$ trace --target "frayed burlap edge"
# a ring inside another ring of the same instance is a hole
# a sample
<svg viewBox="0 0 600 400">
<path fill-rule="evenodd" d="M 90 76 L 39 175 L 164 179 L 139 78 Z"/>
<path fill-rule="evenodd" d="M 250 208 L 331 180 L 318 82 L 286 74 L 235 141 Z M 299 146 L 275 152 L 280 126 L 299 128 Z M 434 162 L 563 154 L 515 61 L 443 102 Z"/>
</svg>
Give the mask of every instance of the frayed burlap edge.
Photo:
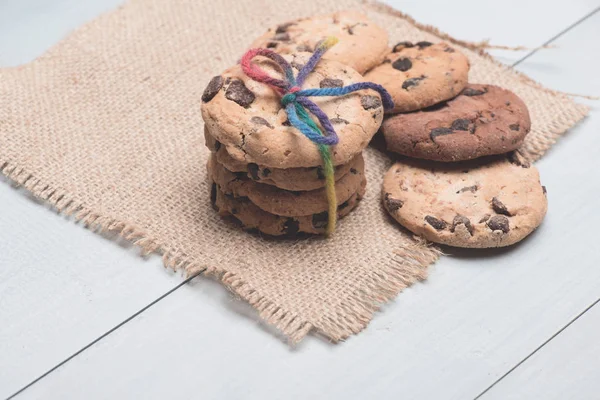
<svg viewBox="0 0 600 400">
<path fill-rule="evenodd" d="M 193 261 L 182 252 L 169 249 L 166 245 L 151 237 L 136 225 L 105 216 L 100 212 L 88 207 L 66 191 L 47 184 L 11 161 L 0 159 L 0 172 L 13 182 L 29 191 L 37 198 L 47 203 L 62 215 L 71 218 L 76 222 L 97 233 L 106 232 L 114 233 L 140 248 L 142 255 L 156 253 L 161 255 L 166 268 L 184 272 L 188 278 L 200 274 L 218 279 L 238 297 L 245 300 L 258 311 L 261 318 L 278 329 L 294 344 L 302 340 L 310 331 L 327 332 L 326 337 L 335 343 L 363 330 L 368 324 L 381 305 L 391 300 L 405 288 L 418 281 L 426 279 L 428 266 L 436 261 L 442 253 L 440 249 L 419 239 L 415 241 L 412 248 L 394 252 L 393 261 L 402 267 L 395 270 L 391 277 L 383 278 L 375 274 L 371 277 L 369 285 L 362 290 L 354 292 L 350 297 L 358 306 L 339 305 L 334 312 L 335 318 L 330 318 L 320 327 L 316 327 L 293 313 L 283 309 L 259 293 L 235 274 Z M 568 120 L 558 121 L 547 137 L 522 150 L 523 156 L 531 161 L 539 159 L 557 140 L 566 130 L 586 116 L 588 112 L 588 106 L 578 105 L 579 114 Z M 511 68 L 498 62 L 485 52 L 480 44 L 457 40 L 431 26 L 419 24 L 407 15 L 376 1 L 362 0 L 375 11 L 405 19 L 422 30 L 454 43 L 471 49 L 507 69 Z M 522 74 L 517 73 L 526 83 L 561 97 L 569 98 L 562 93 L 548 89 Z M 417 251 L 426 244 L 428 253 Z"/>
<path fill-rule="evenodd" d="M 436 261 L 442 253 L 439 249 L 417 237 L 409 248 L 394 252 L 392 261 L 400 267 L 385 278 L 374 274 L 366 287 L 351 294 L 350 298 L 356 305 L 351 307 L 341 303 L 334 311 L 335 318 L 325 320 L 320 330 L 294 313 L 285 310 L 263 296 L 234 273 L 225 272 L 218 268 L 200 264 L 179 251 L 173 251 L 133 224 L 107 217 L 83 204 L 75 197 L 63 190 L 52 187 L 17 165 L 7 160 L 0 160 L 0 172 L 16 185 L 25 189 L 34 196 L 52 207 L 62 216 L 73 219 L 75 223 L 80 223 L 86 228 L 96 233 L 114 233 L 139 248 L 144 256 L 154 252 L 161 255 L 165 267 L 177 271 L 183 271 L 186 277 L 202 275 L 214 278 L 220 281 L 237 297 L 246 301 L 257 310 L 261 319 L 278 329 L 293 344 L 300 342 L 307 334 L 314 330 L 322 333 L 327 332 L 326 337 L 333 342 L 338 342 L 358 333 L 364 329 L 380 306 L 394 298 L 400 292 L 417 281 L 421 281 L 427 278 L 427 267 Z M 426 253 L 418 250 L 424 246 L 430 250 Z"/>
</svg>

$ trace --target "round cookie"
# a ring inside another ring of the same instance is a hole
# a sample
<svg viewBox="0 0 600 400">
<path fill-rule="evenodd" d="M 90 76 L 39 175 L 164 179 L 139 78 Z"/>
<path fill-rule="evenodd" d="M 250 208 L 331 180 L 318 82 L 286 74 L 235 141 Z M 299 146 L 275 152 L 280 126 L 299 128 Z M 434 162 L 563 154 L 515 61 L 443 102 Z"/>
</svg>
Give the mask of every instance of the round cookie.
<svg viewBox="0 0 600 400">
<path fill-rule="evenodd" d="M 469 61 L 462 53 L 445 43 L 419 42 L 415 44 L 408 42 L 401 42 L 394 47 L 393 52 L 387 55 L 383 63 L 366 74 L 365 79 L 379 84 L 385 87 L 393 98 L 394 106 L 393 113 L 415 111 L 455 97 L 464 89 L 467 83 L 469 68 Z"/>
<path fill-rule="evenodd" d="M 236 65 L 210 81 L 202 97 L 202 116 L 209 134 L 225 146 L 229 155 L 237 161 L 262 165 L 266 167 L 284 169 L 302 167 L 314 167 L 322 164 L 322 159 L 317 146 L 294 127 L 290 125 L 278 94 L 266 85 L 252 80 L 243 73 L 240 66 Z M 365 148 L 382 123 L 384 111 L 381 99 L 377 92 L 370 90 L 363 90 L 343 96 L 311 98 L 329 117 L 339 137 L 339 143 L 331 148 L 334 165 L 346 164 Z M 302 86 L 306 88 L 325 86 L 344 86 L 365 80 L 356 71 L 335 61 L 321 60 Z M 271 61 L 262 56 L 253 61 L 271 75 L 281 78 L 281 73 Z M 296 55 L 284 55 L 288 61 L 294 60 L 296 67 L 309 59 L 311 53 L 301 53 Z"/>
<path fill-rule="evenodd" d="M 210 158 L 208 164 L 208 175 L 226 193 L 230 193 L 237 197 L 247 197 L 256 205 L 269 213 L 284 216 L 302 216 L 321 213 L 328 209 L 328 202 L 325 188 L 309 191 L 294 192 L 281 189 L 271 185 L 265 185 L 246 178 L 244 173 L 234 173 L 229 171 L 216 161 L 214 154 Z M 357 169 L 343 176 L 335 185 L 338 205 L 346 201 L 362 187 L 366 186 L 366 179 L 364 175 L 364 163 L 360 162 Z"/>
<path fill-rule="evenodd" d="M 530 129 L 531 125 L 528 109 L 522 100 L 512 92 L 493 85 L 485 85 L 469 84 L 461 94 L 450 100 L 430 108 L 411 113 L 392 116 L 385 120 L 382 127 L 388 150 L 412 157 L 440 161 L 455 161 L 472 159 L 487 155 L 506 153 L 520 147 Z"/>
<path fill-rule="evenodd" d="M 362 14 L 356 11 L 349 10 L 327 15 L 315 16 L 308 18 L 287 22 L 271 28 L 264 34 L 252 43 L 251 48 L 269 48 L 281 54 L 291 54 L 299 52 L 312 52 L 319 41 L 329 36 L 334 36 L 339 39 L 338 44 L 328 51 L 322 58 L 337 61 L 349 66 L 362 74 L 373 67 L 380 64 L 388 51 L 388 34 L 384 29 L 378 26 Z"/>
<path fill-rule="evenodd" d="M 306 191 L 318 189 L 325 186 L 325 177 L 323 168 L 321 166 L 315 167 L 282 169 L 270 168 L 253 163 L 246 163 L 237 161 L 230 156 L 225 147 L 205 132 L 206 143 L 208 148 L 215 154 L 216 161 L 230 171 L 235 173 L 240 172 L 245 172 L 247 177 L 257 182 L 275 186 L 284 190 L 297 191 Z M 348 163 L 336 166 L 334 178 L 337 181 L 351 171 L 355 172 L 364 162 L 361 152 Z"/>
<path fill-rule="evenodd" d="M 408 160 L 397 163 L 385 174 L 382 193 L 384 206 L 394 219 L 411 231 L 431 241 L 457 247 L 480 248 L 509 246 L 523 239 L 539 226 L 547 211 L 546 187 L 541 186 L 537 169 L 516 159 L 503 156 L 491 159 L 449 164 L 434 164 Z"/>
<path fill-rule="evenodd" d="M 232 216 L 238 220 L 242 224 L 245 229 L 256 229 L 266 234 L 276 236 L 292 236 L 300 232 L 315 234 L 324 234 L 328 223 L 328 212 L 311 215 L 291 217 L 285 217 L 268 213 L 255 205 L 247 197 L 236 197 L 225 194 L 214 182 L 212 185 L 211 200 L 221 216 Z M 358 192 L 353 194 L 348 200 L 338 206 L 338 220 L 349 214 L 358 204 L 364 194 L 364 188 L 361 188 Z"/>
</svg>

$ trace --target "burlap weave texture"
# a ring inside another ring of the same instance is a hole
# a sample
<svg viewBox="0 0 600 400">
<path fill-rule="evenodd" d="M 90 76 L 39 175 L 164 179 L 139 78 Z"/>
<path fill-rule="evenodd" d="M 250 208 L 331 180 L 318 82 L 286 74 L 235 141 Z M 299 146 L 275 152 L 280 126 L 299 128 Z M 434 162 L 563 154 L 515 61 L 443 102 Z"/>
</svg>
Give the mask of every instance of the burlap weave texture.
<svg viewBox="0 0 600 400">
<path fill-rule="evenodd" d="M 409 20 L 382 7 L 353 0 L 258 1 L 254 0 L 133 0 L 122 7 L 80 28 L 36 61 L 25 66 L 0 70 L 0 171 L 64 213 L 96 229 L 117 231 L 149 252 L 163 253 L 166 265 L 192 273 L 205 269 L 258 309 L 260 316 L 280 329 L 294 341 L 299 341 L 313 328 L 336 342 L 362 330 L 380 305 L 417 280 L 425 278 L 427 266 L 437 259 L 439 250 L 409 236 L 388 218 L 378 200 L 383 173 L 391 164 L 389 157 L 372 147 L 366 151 L 368 191 L 359 208 L 341 223 L 333 239 L 311 238 L 298 241 L 263 239 L 223 222 L 210 207 L 205 165 L 209 154 L 204 145 L 200 98 L 209 79 L 237 61 L 252 39 L 262 33 L 265 27 L 285 20 L 357 6 L 389 31 L 392 43 L 402 40 L 440 40 L 434 30 L 413 25 Z M 472 64 L 471 82 L 496 84 L 514 90 L 529 105 L 534 126 L 521 152 L 529 160 L 539 159 L 558 137 L 586 114 L 586 109 L 560 94 L 549 91 L 484 55 L 463 47 Z"/>
</svg>

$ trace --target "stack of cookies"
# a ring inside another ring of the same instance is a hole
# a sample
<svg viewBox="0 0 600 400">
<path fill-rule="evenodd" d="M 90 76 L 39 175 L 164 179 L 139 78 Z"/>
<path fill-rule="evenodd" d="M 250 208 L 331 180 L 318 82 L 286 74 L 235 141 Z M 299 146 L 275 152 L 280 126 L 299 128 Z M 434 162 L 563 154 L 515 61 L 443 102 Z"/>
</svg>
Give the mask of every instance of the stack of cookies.
<svg viewBox="0 0 600 400">
<path fill-rule="evenodd" d="M 522 144 L 531 126 L 527 107 L 514 93 L 496 86 L 468 83 L 469 62 L 466 56 L 447 43 L 401 41 L 389 49 L 387 33 L 362 14 L 351 10 L 328 15 L 306 18 L 274 26 L 252 43 L 251 48 L 266 48 L 281 54 L 298 72 L 325 37 L 336 36 L 340 43 L 326 53 L 301 87 L 306 88 L 335 88 L 365 81 L 381 84 L 390 94 L 396 106 L 384 117 L 381 97 L 370 89 L 337 97 L 318 97 L 315 102 L 329 118 L 341 141 L 331 149 L 335 172 L 338 217 L 343 217 L 355 209 L 365 190 L 364 162 L 361 153 L 381 126 L 388 150 L 404 156 L 386 173 L 383 185 L 384 208 L 404 227 L 434 242 L 463 247 L 494 247 L 510 245 L 524 238 L 541 223 L 547 208 L 545 189 L 540 184 L 537 170 L 524 161 L 516 151 Z M 289 235 L 301 232 L 321 234 L 325 232 L 329 215 L 322 159 L 317 146 L 290 124 L 279 94 L 270 87 L 248 78 L 238 64 L 212 79 L 202 97 L 206 142 L 212 153 L 208 166 L 213 203 L 221 215 L 235 217 L 246 228 L 272 235 Z M 282 73 L 269 59 L 256 59 L 256 63 L 272 77 L 281 77 Z"/>
<path fill-rule="evenodd" d="M 301 232 L 319 234 L 326 232 L 329 216 L 322 157 L 317 146 L 290 123 L 280 97 L 272 88 L 245 75 L 239 64 L 211 79 L 202 97 L 202 115 L 205 122 L 206 143 L 212 153 L 208 165 L 208 174 L 212 184 L 212 202 L 222 216 L 233 216 L 245 229 L 255 229 L 269 235 L 293 235 Z M 362 152 L 382 124 L 384 112 L 380 95 L 372 90 L 362 90 L 339 97 L 315 97 L 313 101 L 328 116 L 339 138 L 339 143 L 331 149 L 331 157 L 336 170 L 334 176 L 338 218 L 344 217 L 354 209 L 364 194 L 366 183 Z M 348 65 L 326 58 L 320 61 L 304 82 L 304 88 L 340 87 L 363 81 L 363 77 Z M 272 77 L 282 77 L 282 72 L 273 61 L 262 57 L 252 61 Z M 297 52 L 283 57 L 298 71 L 312 55 L 307 52 Z"/>
<path fill-rule="evenodd" d="M 500 247 L 516 243 L 533 231 L 541 222 L 547 210 L 545 188 L 541 186 L 537 170 L 521 159 L 517 150 L 523 143 L 531 125 L 527 107 L 517 95 L 495 85 L 468 84 L 469 64 L 467 58 L 453 47 L 445 43 L 433 44 L 429 42 L 399 42 L 380 65 L 365 74 L 367 79 L 384 85 L 395 101 L 394 115 L 388 115 L 382 128 L 388 150 L 410 158 L 400 159 L 387 173 L 384 179 L 382 194 L 385 208 L 402 225 L 411 231 L 434 242 L 461 247 Z"/>
</svg>

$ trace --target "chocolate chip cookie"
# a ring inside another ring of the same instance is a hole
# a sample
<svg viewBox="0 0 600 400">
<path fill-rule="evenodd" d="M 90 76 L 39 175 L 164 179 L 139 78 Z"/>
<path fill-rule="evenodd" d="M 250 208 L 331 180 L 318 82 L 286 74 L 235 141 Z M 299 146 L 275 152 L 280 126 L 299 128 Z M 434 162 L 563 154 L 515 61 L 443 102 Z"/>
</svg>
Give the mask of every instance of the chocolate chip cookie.
<svg viewBox="0 0 600 400">
<path fill-rule="evenodd" d="M 317 16 L 283 23 L 271 28 L 263 35 L 252 43 L 251 48 L 269 48 L 281 54 L 288 54 L 300 52 L 312 52 L 319 41 L 329 36 L 336 36 L 339 40 L 338 44 L 328 51 L 322 58 L 337 61 L 349 66 L 362 74 L 371 68 L 381 63 L 387 51 L 388 41 L 387 32 L 359 12 L 350 10 L 327 15 Z"/>
<path fill-rule="evenodd" d="M 318 189 L 325 186 L 325 177 L 323 167 L 297 168 L 281 169 L 271 168 L 253 163 L 248 163 L 237 161 L 230 156 L 225 147 L 205 132 L 206 145 L 215 155 L 217 162 L 222 165 L 228 170 L 235 173 L 244 172 L 249 179 L 262 183 L 275 186 L 282 189 L 293 191 L 306 191 Z M 337 181 L 343 176 L 352 171 L 353 172 L 357 171 L 364 162 L 361 153 L 353 158 L 349 163 L 339 165 L 335 167 L 335 180 Z"/>
<path fill-rule="evenodd" d="M 302 216 L 321 213 L 328 209 L 328 203 L 325 188 L 308 191 L 290 191 L 281 189 L 274 186 L 256 182 L 248 178 L 245 173 L 236 173 L 229 171 L 218 163 L 213 153 L 210 158 L 207 166 L 209 177 L 226 193 L 239 197 L 247 197 L 258 207 L 272 214 L 283 216 Z M 366 186 L 366 179 L 364 175 L 364 164 L 361 159 L 358 168 L 341 177 L 335 184 L 338 205 L 343 204 L 354 194 Z"/>
<path fill-rule="evenodd" d="M 430 108 L 411 113 L 394 115 L 385 121 L 382 128 L 386 141 L 388 150 L 412 157 L 441 161 L 455 161 L 472 159 L 487 155 L 506 153 L 520 147 L 531 127 L 529 112 L 523 101 L 514 93 L 493 85 L 485 85 L 469 84 L 459 96 Z"/>
<path fill-rule="evenodd" d="M 299 233 L 324 234 L 326 230 L 328 219 L 328 213 L 324 212 L 312 215 L 285 217 L 269 213 L 256 206 L 246 197 L 235 197 L 222 191 L 217 184 L 213 183 L 211 197 L 214 206 L 218 211 L 221 216 L 231 216 L 238 220 L 244 228 L 250 230 L 255 229 L 266 234 L 276 236 L 293 236 Z M 352 194 L 348 200 L 338 206 L 338 220 L 349 214 L 358 204 L 364 194 L 364 188 L 362 188 L 356 193 Z"/>
<path fill-rule="evenodd" d="M 397 44 L 381 65 L 374 68 L 365 75 L 366 80 L 380 84 L 386 88 L 392 97 L 395 105 L 392 113 L 413 111 L 428 107 L 456 96 L 464 89 L 467 83 L 469 68 L 469 62 L 465 55 L 444 42 L 436 44 L 423 41 L 418 43 L 404 42 Z"/>
<path fill-rule="evenodd" d="M 384 178 L 382 193 L 384 208 L 402 225 L 414 233 L 431 241 L 457 247 L 480 248 L 509 246 L 523 239 L 539 226 L 547 211 L 546 187 L 541 186 L 537 169 L 522 161 L 514 154 L 508 155 L 457 163 L 436 163 L 404 160 L 393 165 Z"/>
<path fill-rule="evenodd" d="M 269 86 L 255 81 L 246 76 L 238 65 L 211 79 L 202 97 L 201 111 L 208 133 L 221 143 L 233 159 L 247 164 L 253 163 L 270 168 L 285 169 L 303 167 L 316 167 L 323 163 L 317 146 L 290 124 L 280 98 Z M 365 148 L 382 123 L 384 111 L 381 99 L 377 92 L 370 90 L 363 90 L 343 96 L 311 98 L 329 117 L 339 137 L 339 143 L 331 148 L 334 165 L 346 164 Z M 321 60 L 305 81 L 304 88 L 319 87 L 324 84 L 347 85 L 365 80 L 356 71 L 336 61 Z M 254 62 L 272 76 L 281 78 L 281 73 L 273 62 L 260 56 Z M 310 53 L 302 53 L 294 55 L 283 55 L 297 67 L 308 60 Z"/>
</svg>

